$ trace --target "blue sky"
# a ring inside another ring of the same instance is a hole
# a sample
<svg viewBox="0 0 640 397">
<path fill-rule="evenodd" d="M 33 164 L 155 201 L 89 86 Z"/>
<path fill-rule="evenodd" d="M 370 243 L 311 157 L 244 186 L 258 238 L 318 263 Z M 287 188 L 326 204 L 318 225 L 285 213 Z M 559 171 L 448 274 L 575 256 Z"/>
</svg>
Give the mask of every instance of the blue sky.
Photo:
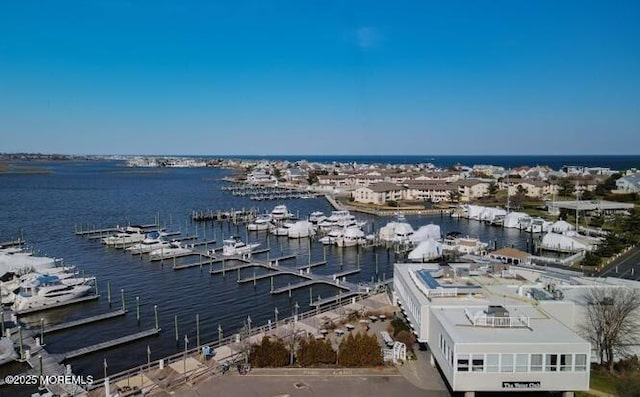
<svg viewBox="0 0 640 397">
<path fill-rule="evenodd" d="M 0 152 L 130 154 L 639 154 L 640 149 L 640 1 L 470 1 L 466 2 L 394 1 L 141 1 L 127 0 L 47 1 L 9 0 L 0 2 Z"/>
</svg>

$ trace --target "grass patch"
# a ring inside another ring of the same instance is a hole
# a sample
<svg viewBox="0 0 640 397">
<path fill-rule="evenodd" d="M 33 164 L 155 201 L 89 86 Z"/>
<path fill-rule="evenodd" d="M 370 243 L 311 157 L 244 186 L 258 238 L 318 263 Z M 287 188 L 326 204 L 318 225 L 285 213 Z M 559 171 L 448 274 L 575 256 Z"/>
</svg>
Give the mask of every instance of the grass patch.
<svg viewBox="0 0 640 397">
<path fill-rule="evenodd" d="M 592 371 L 590 379 L 590 387 L 596 390 L 612 394 L 616 393 L 615 385 L 620 381 L 616 376 L 606 373 L 601 373 L 597 371 Z"/>
</svg>

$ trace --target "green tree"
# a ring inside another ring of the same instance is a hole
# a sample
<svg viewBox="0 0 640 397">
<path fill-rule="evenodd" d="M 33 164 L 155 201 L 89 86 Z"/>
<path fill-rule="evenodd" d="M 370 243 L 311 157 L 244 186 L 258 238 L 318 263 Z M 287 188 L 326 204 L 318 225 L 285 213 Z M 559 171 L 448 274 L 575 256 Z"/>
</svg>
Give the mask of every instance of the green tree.
<svg viewBox="0 0 640 397">
<path fill-rule="evenodd" d="M 448 194 L 448 198 L 450 202 L 459 202 L 461 196 L 460 192 L 456 189 L 457 190 L 450 190 Z"/>
<path fill-rule="evenodd" d="M 575 183 L 571 180 L 568 178 L 561 178 L 559 181 L 559 195 L 564 196 L 571 196 L 574 194 L 575 190 Z"/>
<path fill-rule="evenodd" d="M 489 184 L 488 191 L 490 195 L 494 195 L 499 191 L 498 186 L 495 182 L 492 182 Z"/>
</svg>

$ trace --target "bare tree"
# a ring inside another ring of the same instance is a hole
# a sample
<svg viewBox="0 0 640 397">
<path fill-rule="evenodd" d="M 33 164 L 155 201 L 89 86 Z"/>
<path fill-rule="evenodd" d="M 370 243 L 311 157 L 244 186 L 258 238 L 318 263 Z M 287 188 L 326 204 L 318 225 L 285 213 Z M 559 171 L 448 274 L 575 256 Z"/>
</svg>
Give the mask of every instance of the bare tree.
<svg viewBox="0 0 640 397">
<path fill-rule="evenodd" d="M 640 290 L 622 287 L 618 288 L 594 288 L 587 290 L 583 297 L 586 308 L 586 317 L 584 323 L 580 327 L 585 338 L 590 341 L 597 354 L 601 364 L 607 364 L 609 371 L 614 372 L 614 359 L 626 355 L 629 346 L 638 343 L 640 334 Z"/>
</svg>

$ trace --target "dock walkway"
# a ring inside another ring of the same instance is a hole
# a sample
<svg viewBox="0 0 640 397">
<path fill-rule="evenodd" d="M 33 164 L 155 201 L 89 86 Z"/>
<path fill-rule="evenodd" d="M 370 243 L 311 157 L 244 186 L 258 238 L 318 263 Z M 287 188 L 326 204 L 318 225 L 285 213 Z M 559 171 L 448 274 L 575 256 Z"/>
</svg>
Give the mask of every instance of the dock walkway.
<svg viewBox="0 0 640 397">
<path fill-rule="evenodd" d="M 65 353 L 64 353 L 59 361 L 60 362 L 84 355 L 119 345 L 135 341 L 140 339 L 159 334 L 161 328 L 153 328 L 133 334 L 132 334 L 119 338 L 96 344 L 88 346 Z"/>
<path fill-rule="evenodd" d="M 122 309 L 116 311 L 104 313 L 102 314 L 73 321 L 58 324 L 43 328 L 45 334 L 59 331 L 74 327 L 92 323 L 116 317 L 125 315 L 127 311 Z"/>
</svg>

